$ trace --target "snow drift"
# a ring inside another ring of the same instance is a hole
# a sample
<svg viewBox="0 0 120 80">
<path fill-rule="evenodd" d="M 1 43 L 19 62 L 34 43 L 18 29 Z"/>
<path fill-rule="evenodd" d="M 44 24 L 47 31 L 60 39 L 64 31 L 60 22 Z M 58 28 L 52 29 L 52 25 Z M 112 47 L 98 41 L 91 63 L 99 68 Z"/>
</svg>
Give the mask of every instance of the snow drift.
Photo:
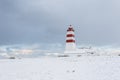
<svg viewBox="0 0 120 80">
<path fill-rule="evenodd" d="M 30 59 L 17 59 L 13 60 L 7 59 L 0 60 L 0 80 L 120 80 L 120 75 L 119 77 L 120 71 L 120 58 L 118 57 L 92 57 L 88 56 L 86 57 L 74 57 L 60 58 L 48 58 Z"/>
</svg>

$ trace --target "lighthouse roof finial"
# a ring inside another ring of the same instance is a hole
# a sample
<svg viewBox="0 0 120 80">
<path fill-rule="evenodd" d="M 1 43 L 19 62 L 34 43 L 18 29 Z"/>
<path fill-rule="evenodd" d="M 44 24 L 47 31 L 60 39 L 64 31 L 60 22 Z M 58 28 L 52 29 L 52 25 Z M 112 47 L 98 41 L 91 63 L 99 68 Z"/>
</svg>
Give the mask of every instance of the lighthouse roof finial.
<svg viewBox="0 0 120 80">
<path fill-rule="evenodd" d="M 71 23 L 69 26 L 72 27 Z"/>
</svg>

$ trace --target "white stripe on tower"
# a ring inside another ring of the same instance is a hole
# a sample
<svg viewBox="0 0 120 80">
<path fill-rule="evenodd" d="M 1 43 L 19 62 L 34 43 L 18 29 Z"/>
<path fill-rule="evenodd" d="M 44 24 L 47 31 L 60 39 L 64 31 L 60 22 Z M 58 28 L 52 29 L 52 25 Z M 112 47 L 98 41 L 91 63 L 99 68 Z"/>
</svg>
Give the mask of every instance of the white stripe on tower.
<svg viewBox="0 0 120 80">
<path fill-rule="evenodd" d="M 67 34 L 74 34 L 74 32 L 72 31 L 67 31 Z"/>
<path fill-rule="evenodd" d="M 74 30 L 72 26 L 73 25 L 70 25 L 67 30 L 66 39 L 66 46 L 65 50 L 68 52 L 69 51 L 75 51 L 76 50 L 75 37 Z"/>
<path fill-rule="evenodd" d="M 66 40 L 74 40 L 75 42 L 75 38 L 71 37 L 67 37 Z"/>
</svg>

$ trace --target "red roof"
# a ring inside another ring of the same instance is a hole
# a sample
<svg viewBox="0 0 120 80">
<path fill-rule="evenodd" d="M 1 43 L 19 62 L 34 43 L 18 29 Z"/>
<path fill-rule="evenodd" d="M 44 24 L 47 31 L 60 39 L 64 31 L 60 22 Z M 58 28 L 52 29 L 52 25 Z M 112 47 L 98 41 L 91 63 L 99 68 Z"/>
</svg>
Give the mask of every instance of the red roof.
<svg viewBox="0 0 120 80">
<path fill-rule="evenodd" d="M 71 24 L 67 31 L 73 31 L 74 33 L 74 30 Z"/>
</svg>

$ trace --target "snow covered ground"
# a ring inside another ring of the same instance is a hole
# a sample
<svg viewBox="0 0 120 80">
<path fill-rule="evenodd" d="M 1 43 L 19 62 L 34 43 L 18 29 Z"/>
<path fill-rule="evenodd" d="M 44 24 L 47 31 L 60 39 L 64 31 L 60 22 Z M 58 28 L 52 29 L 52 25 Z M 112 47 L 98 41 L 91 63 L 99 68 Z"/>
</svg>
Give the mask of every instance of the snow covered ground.
<svg viewBox="0 0 120 80">
<path fill-rule="evenodd" d="M 0 80 L 120 80 L 120 57 L 112 57 L 108 56 L 104 57 L 98 56 L 97 57 L 93 56 L 82 56 L 80 57 L 65 57 L 67 58 L 59 57 L 61 58 L 55 57 L 52 58 L 48 57 L 44 57 L 33 59 L 35 58 L 27 59 L 1 59 L 0 62 Z"/>
</svg>

